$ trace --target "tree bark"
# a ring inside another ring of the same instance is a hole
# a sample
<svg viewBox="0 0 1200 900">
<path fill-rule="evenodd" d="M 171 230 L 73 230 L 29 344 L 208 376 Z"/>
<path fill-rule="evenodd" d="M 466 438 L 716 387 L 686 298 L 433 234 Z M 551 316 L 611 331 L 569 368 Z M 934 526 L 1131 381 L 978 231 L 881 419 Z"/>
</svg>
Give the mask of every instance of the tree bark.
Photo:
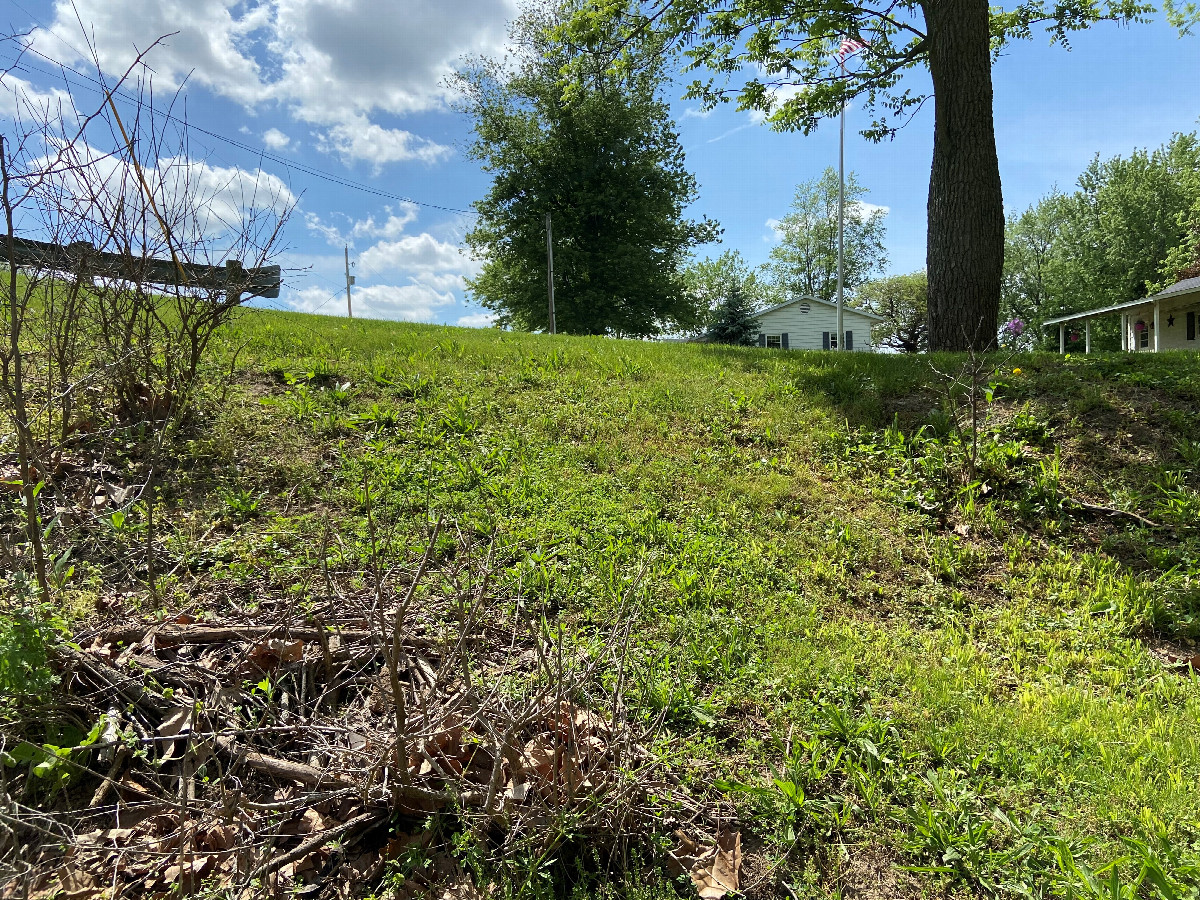
<svg viewBox="0 0 1200 900">
<path fill-rule="evenodd" d="M 1004 248 L 1004 214 L 993 118 L 989 9 L 987 0 L 924 0 L 935 108 L 935 134 L 928 204 L 928 245 L 927 249 L 929 342 L 931 351 L 990 350 L 996 347 Z"/>
</svg>

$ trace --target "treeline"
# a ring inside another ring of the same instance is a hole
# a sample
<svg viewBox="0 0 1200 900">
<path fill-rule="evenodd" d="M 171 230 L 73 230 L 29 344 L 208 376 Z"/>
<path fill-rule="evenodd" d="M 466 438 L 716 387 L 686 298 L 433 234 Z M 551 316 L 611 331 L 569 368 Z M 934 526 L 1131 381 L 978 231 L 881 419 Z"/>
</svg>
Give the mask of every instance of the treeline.
<svg viewBox="0 0 1200 900">
<path fill-rule="evenodd" d="M 1098 155 L 1078 178 L 1076 190 L 1069 194 L 1054 190 L 1022 212 L 1009 217 L 1006 229 L 1005 264 L 1002 298 L 1002 320 L 1020 319 L 1027 324 L 1019 341 L 1027 348 L 1050 348 L 1058 339 L 1041 328 L 1041 322 L 1059 315 L 1140 299 L 1179 279 L 1200 274 L 1200 140 L 1195 132 L 1176 135 L 1160 148 L 1102 161 Z M 1099 349 L 1119 348 L 1118 323 L 1097 319 L 1093 340 Z"/>
<path fill-rule="evenodd" d="M 1102 161 L 1098 155 L 1078 178 L 1074 193 L 1054 190 L 1024 211 L 1007 219 L 1000 344 L 1021 349 L 1057 349 L 1057 335 L 1044 330 L 1042 322 L 1064 314 L 1138 300 L 1183 278 L 1200 276 L 1200 137 L 1181 133 L 1160 147 Z M 715 337 L 729 333 L 726 321 L 737 318 L 747 296 L 760 308 L 801 294 L 832 300 L 836 281 L 836 183 L 833 171 L 798 188 L 792 211 L 778 224 L 779 240 L 766 264 L 753 269 L 736 250 L 691 264 L 684 279 L 696 303 L 708 313 Z M 928 349 L 928 282 L 924 271 L 878 278 L 886 266 L 884 213 L 865 202 L 866 191 L 851 174 L 847 190 L 846 301 L 885 317 L 874 333 L 875 344 L 906 353 Z M 1095 321 L 1093 338 L 1096 349 L 1117 349 L 1120 343 L 1116 318 Z"/>
<path fill-rule="evenodd" d="M 753 311 L 804 294 L 832 301 L 837 283 L 838 178 L 832 169 L 797 188 L 791 208 L 774 224 L 779 238 L 766 265 L 754 269 L 736 250 L 695 258 L 696 248 L 717 241 L 722 231 L 716 221 L 687 217 L 701 187 L 688 167 L 665 93 L 671 76 L 664 44 L 646 37 L 628 44 L 601 28 L 582 44 L 564 38 L 579 3 L 529 0 L 510 30 L 510 54 L 467 61 L 453 80 L 475 135 L 467 153 L 493 177 L 489 192 L 475 206 L 479 219 L 465 238 L 481 265 L 468 288 L 501 326 L 532 330 L 549 329 L 548 282 L 554 282 L 556 330 L 566 333 L 642 337 L 666 334 L 706 334 L 712 340 L 743 342 L 754 335 Z M 942 282 L 941 308 L 930 309 L 931 278 L 923 271 L 886 278 L 885 210 L 866 201 L 866 190 L 850 172 L 847 182 L 844 286 L 847 300 L 883 316 L 873 343 L 908 353 L 965 342 L 981 348 L 1001 343 L 1026 349 L 1051 346 L 1041 324 L 1053 316 L 1139 299 L 1195 267 L 1200 256 L 1200 138 L 1178 133 L 1165 146 L 1103 161 L 1097 155 L 1069 194 L 1056 190 L 1005 223 L 1002 285 L 998 317 L 981 289 L 959 294 L 956 307 Z M 1117 348 L 1116 321 L 1099 321 L 1093 338 L 1097 349 Z M 954 331 L 953 321 L 972 310 L 989 335 Z M 554 257 L 552 274 L 547 252 L 551 233 Z"/>
</svg>

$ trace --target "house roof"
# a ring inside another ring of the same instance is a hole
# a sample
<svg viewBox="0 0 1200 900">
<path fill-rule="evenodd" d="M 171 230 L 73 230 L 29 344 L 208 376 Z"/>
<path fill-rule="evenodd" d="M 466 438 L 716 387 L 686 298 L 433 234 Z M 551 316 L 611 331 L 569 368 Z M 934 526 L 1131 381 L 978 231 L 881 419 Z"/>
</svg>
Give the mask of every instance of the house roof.
<svg viewBox="0 0 1200 900">
<path fill-rule="evenodd" d="M 759 316 L 776 311 L 801 302 L 815 303 L 836 309 L 836 303 L 811 296 L 800 296 L 779 304 L 756 311 L 753 315 Z M 859 308 L 844 304 L 843 309 L 844 313 L 854 313 L 878 321 L 885 321 L 884 317 L 878 315 Z"/>
<path fill-rule="evenodd" d="M 1200 291 L 1200 276 L 1182 280 L 1158 293 L 1149 299 L 1165 298 L 1172 296 Z"/>
<path fill-rule="evenodd" d="M 1054 318 L 1043 322 L 1043 327 L 1078 321 L 1151 304 L 1159 300 L 1169 299 L 1192 293 L 1200 293 L 1200 277 L 1194 277 L 1180 281 L 1158 293 L 1141 299 L 1084 311 Z"/>
</svg>

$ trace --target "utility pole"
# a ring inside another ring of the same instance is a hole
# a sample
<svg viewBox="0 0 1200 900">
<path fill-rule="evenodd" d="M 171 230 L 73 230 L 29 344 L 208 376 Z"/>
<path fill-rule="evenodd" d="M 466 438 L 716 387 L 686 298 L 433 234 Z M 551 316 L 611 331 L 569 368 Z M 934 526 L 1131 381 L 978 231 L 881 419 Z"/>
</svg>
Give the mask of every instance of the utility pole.
<svg viewBox="0 0 1200 900">
<path fill-rule="evenodd" d="M 348 252 L 348 244 L 345 248 L 345 261 L 346 293 L 348 318 L 353 318 L 351 296 L 351 287 L 355 282 L 354 276 L 350 275 Z"/>
<path fill-rule="evenodd" d="M 843 315 L 844 275 L 845 163 L 845 129 L 846 101 L 842 99 L 839 120 L 840 135 L 839 142 L 838 237 L 837 282 L 836 310 L 837 326 L 837 347 L 839 351 L 847 349 Z M 843 80 L 847 76 L 846 59 L 868 48 L 870 46 L 846 35 L 841 41 L 840 46 L 835 55 L 839 63 Z"/>
<path fill-rule="evenodd" d="M 556 334 L 556 328 L 554 294 L 553 255 L 552 222 L 551 215 L 548 211 L 545 217 L 547 252 L 547 272 L 549 327 L 550 334 Z"/>
<path fill-rule="evenodd" d="M 845 142 L 845 101 L 841 103 L 840 118 L 839 171 L 838 216 L 838 243 L 836 305 L 837 333 L 837 351 L 845 349 L 845 334 L 843 316 L 844 271 L 844 206 L 845 179 L 844 170 Z"/>
</svg>

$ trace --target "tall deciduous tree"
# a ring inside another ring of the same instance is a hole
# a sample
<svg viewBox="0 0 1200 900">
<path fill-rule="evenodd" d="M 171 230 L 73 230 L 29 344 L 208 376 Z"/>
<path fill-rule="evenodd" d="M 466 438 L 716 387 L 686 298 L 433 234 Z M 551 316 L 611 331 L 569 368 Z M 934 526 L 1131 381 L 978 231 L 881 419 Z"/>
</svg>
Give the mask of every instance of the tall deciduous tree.
<svg viewBox="0 0 1200 900">
<path fill-rule="evenodd" d="M 475 141 L 469 152 L 494 177 L 490 192 L 475 204 L 480 220 L 465 239 L 484 264 L 469 286 L 483 306 L 496 311 L 498 324 L 531 330 L 548 328 L 546 214 L 553 219 L 556 330 L 574 334 L 653 335 L 666 328 L 693 327 L 698 313 L 681 283 L 681 268 L 691 247 L 717 238 L 715 222 L 687 220 L 683 211 L 698 193 L 696 179 L 688 172 L 668 106 L 661 98 L 662 55 L 649 49 L 620 72 L 610 69 L 605 58 L 554 38 L 551 27 L 570 11 L 570 5 L 549 2 L 529 5 L 512 27 L 513 59 L 477 59 L 456 76 L 463 108 L 473 119 Z M 568 68 L 583 76 L 583 85 L 568 94 L 562 71 Z"/>
<path fill-rule="evenodd" d="M 791 209 L 775 227 L 781 239 L 771 251 L 767 270 L 776 293 L 785 298 L 800 295 L 810 295 L 830 302 L 836 295 L 838 260 L 838 213 L 839 181 L 837 171 L 829 167 L 820 178 L 803 183 L 797 187 Z M 845 193 L 846 211 L 844 227 L 844 288 L 851 292 L 886 267 L 884 209 L 870 206 L 863 200 L 868 192 L 850 172 L 847 178 Z"/>
<path fill-rule="evenodd" d="M 1004 277 L 1002 287 L 1001 317 L 1008 321 L 1019 319 L 1024 325 L 1019 342 L 1023 347 L 1032 348 L 1046 341 L 1040 324 L 1046 319 L 1065 312 L 1070 289 L 1070 272 L 1072 265 L 1065 248 L 1064 232 L 1074 217 L 1078 205 L 1076 200 L 1055 190 L 1024 212 L 1010 216 L 1006 226 Z"/>
<path fill-rule="evenodd" d="M 889 135 L 924 103 L 928 96 L 902 81 L 905 71 L 922 66 L 931 73 L 934 104 L 934 144 L 928 200 L 929 343 L 934 350 L 991 348 L 996 343 L 1004 245 L 1004 214 L 994 131 L 991 65 L 996 52 L 1012 39 L 1029 38 L 1036 27 L 1047 29 L 1052 42 L 1066 44 L 1070 33 L 1102 20 L 1130 21 L 1152 9 L 1138 0 L 1028 0 L 1006 9 L 981 0 L 891 0 L 883 4 L 854 0 L 640 0 L 633 12 L 625 0 L 593 0 L 570 22 L 570 34 L 587 46 L 633 47 L 640 36 L 650 36 L 682 51 L 690 68 L 708 73 L 691 84 L 688 94 L 710 105 L 735 97 L 740 108 L 762 111 L 773 128 L 808 132 L 854 99 L 878 116 L 864 134 L 877 140 Z M 851 66 L 841 67 L 833 54 L 846 37 L 867 44 Z"/>
<path fill-rule="evenodd" d="M 711 326 L 734 291 L 740 292 L 752 310 L 766 301 L 769 295 L 769 288 L 738 250 L 726 250 L 718 256 L 695 260 L 683 270 L 684 287 L 698 312 L 699 324 L 697 331 L 702 331 Z"/>
<path fill-rule="evenodd" d="M 922 352 L 928 349 L 927 311 L 928 281 L 924 270 L 867 283 L 859 291 L 857 299 L 864 308 L 881 316 L 884 320 L 873 327 L 873 337 L 876 345 L 908 353 Z"/>
<path fill-rule="evenodd" d="M 1184 235 L 1179 244 L 1169 252 L 1161 268 L 1163 279 L 1155 288 L 1160 289 L 1180 280 L 1189 278 L 1200 277 L 1200 195 L 1190 209 L 1181 215 L 1179 221 L 1184 230 Z"/>
</svg>

